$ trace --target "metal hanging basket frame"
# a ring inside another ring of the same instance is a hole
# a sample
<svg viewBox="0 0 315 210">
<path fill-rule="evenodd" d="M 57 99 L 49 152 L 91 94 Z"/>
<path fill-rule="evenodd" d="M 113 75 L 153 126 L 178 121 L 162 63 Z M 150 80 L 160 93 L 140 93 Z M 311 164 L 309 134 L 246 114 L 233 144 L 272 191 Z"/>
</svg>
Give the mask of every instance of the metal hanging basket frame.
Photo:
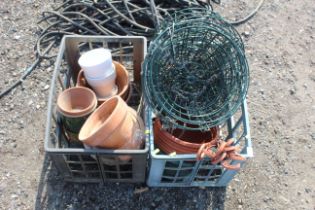
<svg viewBox="0 0 315 210">
<path fill-rule="evenodd" d="M 243 45 L 239 37 L 238 33 L 230 32 L 235 30 L 220 24 L 221 19 L 216 17 L 218 14 L 209 15 L 205 18 L 188 17 L 184 15 L 180 16 L 175 14 L 175 21 L 167 27 L 163 26 L 163 29 L 151 43 L 149 49 L 149 53 L 145 60 L 143 67 L 143 88 L 146 99 L 155 112 L 163 121 L 165 125 L 183 129 L 194 130 L 205 130 L 218 125 L 225 121 L 233 115 L 244 99 L 246 95 L 248 87 L 249 73 L 247 61 L 244 52 Z M 207 20 L 212 18 L 215 19 L 213 22 Z"/>
</svg>

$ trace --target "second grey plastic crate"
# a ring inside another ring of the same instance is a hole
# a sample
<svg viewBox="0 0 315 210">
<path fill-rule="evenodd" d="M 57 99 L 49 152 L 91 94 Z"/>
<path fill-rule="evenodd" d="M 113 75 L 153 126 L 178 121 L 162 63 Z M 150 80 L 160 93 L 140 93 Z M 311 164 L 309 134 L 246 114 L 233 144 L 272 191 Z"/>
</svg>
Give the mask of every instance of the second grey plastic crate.
<svg viewBox="0 0 315 210">
<path fill-rule="evenodd" d="M 94 48 L 105 47 L 112 50 L 113 60 L 120 62 L 126 67 L 130 74 L 130 78 L 133 86 L 133 92 L 129 105 L 136 107 L 140 102 L 140 79 L 141 65 L 146 54 L 146 38 L 142 37 L 96 36 L 65 36 L 62 40 L 56 61 L 49 95 L 47 119 L 45 138 L 45 150 L 66 181 L 79 182 L 105 182 L 109 181 L 118 182 L 145 182 L 148 151 L 148 145 L 147 140 L 143 149 L 133 150 L 88 149 L 84 148 L 78 148 L 68 142 L 62 130 L 56 109 L 56 102 L 58 94 L 65 88 L 73 86 L 76 80 L 76 76 L 80 69 L 77 61 L 81 53 Z M 126 162 L 119 159 L 120 155 L 129 155 L 132 159 Z"/>
<path fill-rule="evenodd" d="M 146 112 L 146 118 L 149 123 L 150 143 L 150 151 L 149 174 L 147 180 L 148 186 L 155 187 L 219 187 L 226 186 L 233 178 L 237 171 L 229 170 L 224 169 L 220 164 L 212 165 L 210 160 L 206 159 L 199 161 L 196 160 L 196 154 L 187 154 L 167 155 L 160 152 L 154 144 L 154 135 L 152 126 L 152 118 L 153 116 L 150 110 Z M 241 147 L 241 155 L 244 157 L 249 158 L 253 157 L 253 153 L 251 141 L 246 100 L 244 100 L 241 106 L 236 114 L 228 120 L 225 124 L 221 126 L 221 134 L 226 140 L 232 137 L 236 138 L 236 144 Z M 232 164 L 236 164 L 240 161 L 233 161 Z M 240 164 L 243 165 L 244 161 Z"/>
</svg>

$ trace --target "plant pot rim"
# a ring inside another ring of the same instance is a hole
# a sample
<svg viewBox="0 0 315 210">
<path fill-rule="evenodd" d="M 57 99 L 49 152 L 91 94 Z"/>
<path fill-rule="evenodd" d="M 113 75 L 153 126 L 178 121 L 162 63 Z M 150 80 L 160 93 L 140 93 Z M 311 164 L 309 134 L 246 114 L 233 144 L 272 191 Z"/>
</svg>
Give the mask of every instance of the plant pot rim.
<svg viewBox="0 0 315 210">
<path fill-rule="evenodd" d="M 99 62 L 98 63 L 94 63 L 87 65 L 83 65 L 86 64 L 81 62 L 84 61 L 90 58 L 89 56 L 93 55 L 93 53 L 98 52 L 100 51 L 105 52 L 108 54 L 106 55 L 110 55 L 111 51 L 109 49 L 103 48 L 95 48 L 97 49 L 93 49 L 86 52 L 81 55 L 80 59 L 78 61 L 79 64 L 85 66 L 89 67 L 99 65 L 99 64 L 104 62 L 104 60 L 99 60 Z"/>
<path fill-rule="evenodd" d="M 101 77 L 90 77 L 86 75 L 83 76 L 88 80 L 93 81 L 101 81 L 99 80 L 106 81 L 114 79 L 112 78 L 116 79 L 116 67 L 114 63 L 112 63 L 112 64 L 114 71 L 107 75 L 105 74 Z M 84 74 L 84 70 L 82 68 L 80 71 L 82 70 Z"/>
<path fill-rule="evenodd" d="M 87 115 L 94 111 L 97 106 L 97 99 L 96 94 L 90 89 L 85 87 L 81 87 L 75 86 L 77 87 L 72 87 L 65 90 L 61 93 L 59 95 L 57 101 L 57 110 L 63 115 L 70 118 L 82 117 Z M 61 105 L 61 101 L 60 103 L 61 97 L 61 96 L 70 93 L 68 92 L 76 91 L 74 90 L 79 90 L 84 91 L 88 94 L 91 94 L 93 99 L 89 106 L 83 109 L 78 110 L 68 111 L 63 107 Z"/>
</svg>

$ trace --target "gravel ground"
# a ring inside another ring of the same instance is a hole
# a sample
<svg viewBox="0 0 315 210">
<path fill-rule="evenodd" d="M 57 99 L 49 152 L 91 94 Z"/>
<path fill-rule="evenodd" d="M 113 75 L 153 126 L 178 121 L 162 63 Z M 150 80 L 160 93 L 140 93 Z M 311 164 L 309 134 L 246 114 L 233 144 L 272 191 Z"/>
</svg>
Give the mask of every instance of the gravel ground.
<svg viewBox="0 0 315 210">
<path fill-rule="evenodd" d="M 255 17 L 237 28 L 244 40 L 251 73 L 251 81 L 248 95 L 251 129 L 255 157 L 239 173 L 227 188 L 204 189 L 194 188 L 175 189 L 161 188 L 148 189 L 144 186 L 112 183 L 107 183 L 102 185 L 65 183 L 44 153 L 43 144 L 48 92 L 52 70 L 51 63 L 45 62 L 17 89 L 0 100 L 1 107 L 0 112 L 0 209 L 136 209 L 309 209 L 315 209 L 315 160 L 314 156 L 315 140 L 315 40 L 315 5 L 313 0 L 268 0 Z M 33 46 L 37 36 L 36 22 L 42 12 L 61 1 L 37 0 L 1 0 L 0 5 L 0 72 L 2 76 L 0 83 L 1 91 L 20 76 L 24 68 L 34 60 Z M 229 19 L 241 17 L 255 7 L 258 1 L 222 0 L 222 4 L 214 9 Z M 137 193 L 138 188 L 145 192 Z"/>
</svg>

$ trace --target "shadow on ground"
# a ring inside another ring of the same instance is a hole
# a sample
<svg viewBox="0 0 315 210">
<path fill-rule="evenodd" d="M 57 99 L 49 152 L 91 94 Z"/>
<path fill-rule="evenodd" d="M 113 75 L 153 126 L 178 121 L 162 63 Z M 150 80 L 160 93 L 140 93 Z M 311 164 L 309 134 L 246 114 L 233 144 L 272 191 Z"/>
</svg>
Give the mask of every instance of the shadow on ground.
<svg viewBox="0 0 315 210">
<path fill-rule="evenodd" d="M 144 185 L 115 183 L 95 184 L 81 184 L 65 182 L 52 164 L 46 154 L 41 174 L 35 206 L 35 210 L 50 209 L 69 209 L 73 210 L 86 209 L 140 209 L 144 210 L 155 209 L 159 209 L 163 210 L 170 209 L 214 209 L 219 210 L 224 209 L 225 193 L 225 188 L 208 188 L 204 189 L 196 188 L 146 188 Z M 137 192 L 140 188 L 143 192 Z"/>
</svg>

